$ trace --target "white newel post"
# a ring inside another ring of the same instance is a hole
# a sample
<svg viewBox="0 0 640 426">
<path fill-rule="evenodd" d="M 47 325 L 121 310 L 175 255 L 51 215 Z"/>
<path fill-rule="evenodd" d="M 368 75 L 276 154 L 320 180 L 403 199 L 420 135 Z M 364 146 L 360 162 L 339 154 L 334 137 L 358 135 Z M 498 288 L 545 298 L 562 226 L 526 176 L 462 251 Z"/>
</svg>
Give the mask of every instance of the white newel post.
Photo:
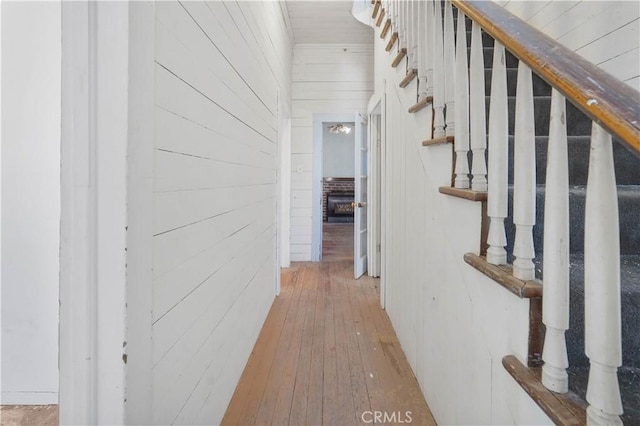
<svg viewBox="0 0 640 426">
<path fill-rule="evenodd" d="M 425 0 L 418 0 L 418 21 L 419 23 L 417 27 L 418 31 L 417 52 L 418 64 L 417 62 L 418 90 L 418 101 L 421 101 L 427 97 L 427 87 L 426 62 L 427 64 L 426 58 L 427 52 L 425 47 L 428 43 L 426 37 L 427 32 L 426 29 L 426 13 L 427 5 Z"/>
<path fill-rule="evenodd" d="M 592 127 L 591 148 L 587 186 L 585 217 L 585 350 L 590 362 L 589 378 L 586 398 L 589 403 L 587 410 L 587 425 L 622 425 L 619 415 L 623 413 L 617 374 L 617 368 L 622 364 L 621 343 L 620 268 L 619 222 L 617 194 L 612 149 L 612 140 L 609 134 L 594 122 Z"/>
<path fill-rule="evenodd" d="M 445 98 L 445 90 L 444 86 L 445 80 L 444 75 L 443 52 L 443 38 L 442 15 L 442 7 L 441 0 L 436 0 L 434 10 L 434 26 L 433 49 L 434 77 L 433 99 L 434 117 L 434 123 L 433 138 L 440 138 L 445 136 L 444 126 L 445 126 L 444 110 Z"/>
<path fill-rule="evenodd" d="M 568 392 L 568 362 L 565 335 L 569 325 L 569 198 L 568 157 L 565 104 L 565 98 L 554 88 L 552 92 L 545 191 L 544 234 L 543 263 L 544 267 L 543 319 L 546 329 L 543 354 L 542 381 L 545 387 L 555 392 L 564 393 Z"/>
<path fill-rule="evenodd" d="M 486 172 L 487 173 L 485 156 L 486 146 L 486 125 L 484 71 L 483 46 L 482 41 L 481 26 L 477 23 L 473 21 L 472 28 L 470 66 L 470 110 L 474 112 L 470 117 L 470 142 L 472 153 L 472 189 L 475 191 L 487 191 L 487 186 Z"/>
<path fill-rule="evenodd" d="M 521 61 L 518 67 L 514 139 L 514 188 L 513 213 L 516 230 L 514 246 L 513 276 L 522 280 L 530 280 L 535 278 L 535 271 L 533 261 L 535 255 L 533 239 L 533 227 L 535 223 L 536 199 L 534 105 L 532 85 L 532 76 L 530 68 Z"/>
<path fill-rule="evenodd" d="M 457 188 L 469 188 L 469 166 L 468 162 L 469 140 L 469 85 L 466 36 L 466 17 L 462 11 L 458 9 L 457 32 L 457 36 L 455 70 L 455 121 L 456 123 L 454 144 L 455 154 L 455 173 L 454 186 Z"/>
<path fill-rule="evenodd" d="M 445 91 L 446 131 L 446 136 L 455 136 L 455 113 L 454 109 L 455 89 L 455 51 L 454 30 L 452 5 L 450 0 L 445 0 L 444 29 L 444 47 Z"/>
<path fill-rule="evenodd" d="M 492 264 L 499 265 L 506 264 L 507 260 L 506 249 L 506 237 L 504 221 L 508 214 L 508 104 L 505 47 L 495 40 L 494 50 L 489 117 L 489 137 L 490 145 L 488 155 L 488 198 L 487 213 L 490 219 L 490 223 L 487 242 L 489 246 L 487 253 L 487 261 Z"/>
</svg>

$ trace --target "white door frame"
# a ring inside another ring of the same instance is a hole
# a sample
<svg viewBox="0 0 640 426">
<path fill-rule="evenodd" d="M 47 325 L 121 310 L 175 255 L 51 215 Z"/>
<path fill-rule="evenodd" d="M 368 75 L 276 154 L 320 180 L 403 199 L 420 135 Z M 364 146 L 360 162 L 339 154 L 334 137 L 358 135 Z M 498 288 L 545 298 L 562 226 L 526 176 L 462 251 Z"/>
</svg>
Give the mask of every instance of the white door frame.
<svg viewBox="0 0 640 426">
<path fill-rule="evenodd" d="M 384 98 L 378 95 L 372 97 L 369 102 L 368 113 L 369 118 L 368 127 L 369 135 L 368 139 L 369 147 L 368 155 L 369 165 L 368 194 L 369 194 L 368 211 L 368 253 L 369 265 L 368 272 L 371 277 L 380 277 L 381 240 L 381 157 L 382 143 L 384 139 L 382 113 L 384 106 Z"/>
<path fill-rule="evenodd" d="M 369 122 L 368 115 L 358 113 L 355 117 L 354 172 L 354 185 L 355 183 L 354 199 L 354 278 L 357 279 L 368 272 L 368 256 L 370 252 L 368 245 L 370 240 L 369 235 L 369 224 L 370 226 L 369 213 L 370 209 L 368 195 L 370 186 L 369 182 L 370 146 Z M 362 216 L 363 211 L 367 221 L 364 223 Z M 361 255 L 364 248 L 365 255 Z M 366 153 L 363 158 L 363 149 Z"/>
<path fill-rule="evenodd" d="M 313 181 L 312 186 L 312 234 L 311 261 L 321 261 L 322 251 L 322 225 L 323 227 L 322 209 L 323 150 L 323 122 L 354 122 L 355 111 L 351 113 L 319 114 L 313 114 L 313 166 L 312 177 Z"/>
<path fill-rule="evenodd" d="M 154 115 L 154 5 L 148 2 L 115 3 L 107 2 L 62 2 L 62 58 L 61 193 L 59 407 L 60 424 L 152 424 L 151 275 L 153 189 L 152 184 Z"/>
</svg>

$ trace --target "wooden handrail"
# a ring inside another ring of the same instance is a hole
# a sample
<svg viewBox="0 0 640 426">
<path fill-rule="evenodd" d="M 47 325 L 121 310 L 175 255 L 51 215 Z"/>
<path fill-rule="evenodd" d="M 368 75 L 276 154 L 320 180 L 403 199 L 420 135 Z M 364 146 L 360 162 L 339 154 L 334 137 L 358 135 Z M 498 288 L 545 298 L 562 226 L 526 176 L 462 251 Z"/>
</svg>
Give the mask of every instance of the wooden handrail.
<svg viewBox="0 0 640 426">
<path fill-rule="evenodd" d="M 534 72 L 559 91 L 590 118 L 608 131 L 622 142 L 640 157 L 640 93 L 520 19 L 492 1 L 472 0 L 451 0 L 454 5 L 482 27 L 485 31 L 531 68 Z"/>
</svg>

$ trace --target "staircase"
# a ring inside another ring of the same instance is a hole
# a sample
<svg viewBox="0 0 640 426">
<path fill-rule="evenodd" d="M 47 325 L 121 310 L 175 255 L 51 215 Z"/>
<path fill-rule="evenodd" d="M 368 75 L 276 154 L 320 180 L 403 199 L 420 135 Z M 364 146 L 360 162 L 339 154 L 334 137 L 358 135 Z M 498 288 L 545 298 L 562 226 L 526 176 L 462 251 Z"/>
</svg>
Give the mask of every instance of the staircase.
<svg viewBox="0 0 640 426">
<path fill-rule="evenodd" d="M 640 157 L 614 138 L 613 153 L 619 211 L 621 298 L 622 350 L 622 364 L 617 373 L 624 413 L 620 418 L 626 424 L 640 424 L 640 317 L 637 313 L 640 306 L 640 229 L 637 222 L 640 209 Z M 567 100 L 566 105 L 566 126 L 569 158 L 568 174 L 569 178 L 570 294 L 570 325 L 566 333 L 570 399 L 585 401 L 590 362 L 585 353 L 585 340 L 584 261 L 586 194 L 593 121 Z M 547 152 L 550 130 L 551 86 L 533 73 L 533 98 L 535 125 L 536 216 L 533 231 L 535 278 L 541 283 L 544 279 L 543 246 L 547 159 Z M 509 143 L 508 176 L 508 214 L 505 221 L 507 261 L 512 265 L 514 258 L 515 226 L 513 222 L 514 144 L 514 132 L 518 59 L 507 51 L 506 56 Z M 486 125 L 488 130 L 491 93 L 494 39 L 482 30 L 483 43 Z M 394 68 L 404 59 L 406 63 L 406 77 L 400 83 L 400 87 L 407 87 L 412 80 L 419 75 L 405 56 L 412 46 L 403 46 L 401 36 L 397 54 L 391 63 Z M 487 202 L 486 192 L 441 188 L 440 192 L 476 201 Z M 432 103 L 434 108 L 434 117 L 439 113 L 433 95 L 421 99 L 408 112 L 413 113 Z M 424 146 L 454 142 L 454 138 L 447 133 L 447 137 L 438 137 L 422 142 Z M 466 17 L 467 47 L 471 45 L 471 20 Z M 398 38 L 395 33 L 387 45 L 387 51 L 391 51 Z M 454 34 L 457 33 L 457 9 L 453 7 Z M 471 55 L 471 47 L 467 48 L 467 61 Z M 438 2 L 443 6 L 441 17 L 446 17 L 443 3 Z M 537 327 L 543 328 L 539 318 Z M 532 306 L 541 306 L 532 300 Z M 471 149 L 467 154 L 471 162 Z M 542 363 L 538 353 L 538 364 Z M 487 153 L 492 149 L 490 142 Z"/>
<path fill-rule="evenodd" d="M 621 261 L 622 341 L 623 366 L 617 371 L 624 411 L 621 420 L 628 425 L 640 424 L 640 316 L 637 311 L 640 307 L 640 229 L 637 225 L 640 209 L 640 159 L 621 144 L 614 141 L 613 149 L 619 208 Z M 584 229 L 586 188 L 588 173 L 591 132 L 591 120 L 572 104 L 567 102 L 567 131 L 569 156 L 570 254 L 570 327 L 566 334 L 570 381 L 569 390 L 585 400 L 589 369 L 589 361 L 584 352 Z M 543 246 L 545 189 L 548 137 L 549 129 L 551 87 L 534 73 L 533 80 L 536 145 L 536 222 L 533 233 L 535 250 L 536 278 L 544 282 Z M 513 244 L 515 237 L 515 227 L 513 223 L 513 167 L 515 107 L 518 59 L 507 51 L 506 57 L 509 112 L 509 214 L 506 222 L 508 263 L 513 263 Z M 485 76 L 486 111 L 489 111 L 494 40 L 483 31 Z M 470 46 L 471 31 L 467 30 L 467 41 Z M 467 18 L 467 28 L 471 28 L 471 20 Z"/>
<path fill-rule="evenodd" d="M 640 424 L 640 316 L 638 312 L 640 305 L 640 231 L 637 226 L 638 213 L 640 209 L 640 159 L 619 143 L 613 143 L 620 218 L 621 278 L 623 367 L 618 370 L 624 413 L 621 417 L 625 424 Z M 585 203 L 591 127 L 591 121 L 575 107 L 567 103 L 567 115 L 569 152 L 570 212 L 570 327 L 566 334 L 569 363 L 570 390 L 585 400 L 589 363 L 584 353 L 584 233 Z M 543 248 L 545 177 L 548 137 L 536 136 L 536 148 L 537 214 L 534 234 L 536 277 L 544 282 Z M 515 236 L 512 211 L 513 193 L 513 117 L 516 89 L 517 59 L 508 52 L 507 57 L 508 90 L 510 109 L 510 158 L 509 162 L 510 202 L 509 216 L 506 222 L 508 262 L 513 263 L 513 243 Z M 536 75 L 534 79 L 534 96 L 536 128 L 536 135 L 549 135 L 550 87 Z M 491 68 L 493 54 L 492 39 L 486 36 L 485 50 L 487 110 L 491 83 Z"/>
</svg>

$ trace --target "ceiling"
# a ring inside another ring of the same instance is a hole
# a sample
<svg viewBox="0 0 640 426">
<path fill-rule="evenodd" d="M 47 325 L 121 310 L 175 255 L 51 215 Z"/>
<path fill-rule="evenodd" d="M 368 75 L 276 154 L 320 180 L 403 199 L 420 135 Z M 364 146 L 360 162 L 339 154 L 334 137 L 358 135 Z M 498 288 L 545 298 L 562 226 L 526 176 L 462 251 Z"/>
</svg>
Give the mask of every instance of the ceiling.
<svg viewBox="0 0 640 426">
<path fill-rule="evenodd" d="M 351 11 L 354 1 L 294 0 L 287 0 L 286 4 L 294 37 L 296 43 L 348 43 L 360 44 L 373 43 L 373 29 L 359 22 L 352 16 Z"/>
</svg>

